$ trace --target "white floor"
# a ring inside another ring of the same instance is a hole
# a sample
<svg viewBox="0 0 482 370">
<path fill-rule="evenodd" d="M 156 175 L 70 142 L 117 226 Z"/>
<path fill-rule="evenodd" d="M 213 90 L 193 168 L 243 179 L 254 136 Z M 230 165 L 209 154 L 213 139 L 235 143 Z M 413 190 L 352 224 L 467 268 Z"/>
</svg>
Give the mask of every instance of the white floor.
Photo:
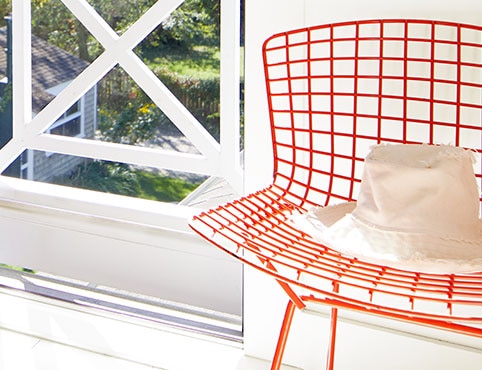
<svg viewBox="0 0 482 370">
<path fill-rule="evenodd" d="M 161 324 L 97 309 L 50 299 L 26 292 L 0 287 L 0 370 L 146 370 L 151 369 L 174 370 L 268 370 L 270 366 L 269 362 L 251 358 L 244 356 L 242 344 L 201 334 L 191 333 Z M 297 370 L 285 366 L 282 370 Z"/>
<path fill-rule="evenodd" d="M 108 370 L 112 369 L 119 370 L 147 370 L 156 368 L 137 363 L 99 354 L 44 340 L 7 330 L 0 330 L 0 370 L 62 370 L 66 369 L 73 370 Z"/>
<path fill-rule="evenodd" d="M 37 338 L 16 332 L 0 329 L 0 370 L 122 370 L 136 370 L 163 369 L 163 368 L 151 366 L 109 356 Z M 211 362 L 200 361 L 196 356 L 190 356 L 189 353 L 179 354 L 179 362 L 164 370 L 178 369 L 201 370 L 219 369 L 230 370 L 269 370 L 269 363 L 261 360 L 242 356 L 241 351 L 233 351 L 222 359 L 218 359 L 219 350 L 213 348 Z M 291 367 L 283 366 L 282 370 L 298 370 Z"/>
<path fill-rule="evenodd" d="M 171 370 L 217 369 L 222 370 L 236 369 L 243 354 L 240 345 L 206 340 L 205 336 L 197 335 L 187 335 L 181 330 L 177 330 L 155 323 L 93 308 L 43 297 L 30 293 L 3 287 L 0 290 L 0 370 L 73 370 L 77 369 L 130 370 L 164 369 Z M 211 362 L 210 353 L 216 355 L 219 367 Z"/>
</svg>

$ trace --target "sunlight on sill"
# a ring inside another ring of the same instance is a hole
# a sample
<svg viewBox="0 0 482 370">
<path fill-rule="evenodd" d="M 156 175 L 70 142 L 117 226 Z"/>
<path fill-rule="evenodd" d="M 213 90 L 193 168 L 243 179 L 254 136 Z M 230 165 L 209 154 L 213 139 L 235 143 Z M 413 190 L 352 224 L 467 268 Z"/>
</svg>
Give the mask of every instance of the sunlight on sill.
<svg viewBox="0 0 482 370">
<path fill-rule="evenodd" d="M 179 205 L 148 200 L 69 187 L 0 176 L 0 201 L 5 207 L 21 209 L 27 207 L 36 207 L 50 213 L 55 212 L 67 212 L 73 214 L 97 217 L 105 220 L 125 222 L 129 223 L 181 232 L 190 232 L 187 222 L 193 215 L 200 211 L 196 208 Z"/>
</svg>

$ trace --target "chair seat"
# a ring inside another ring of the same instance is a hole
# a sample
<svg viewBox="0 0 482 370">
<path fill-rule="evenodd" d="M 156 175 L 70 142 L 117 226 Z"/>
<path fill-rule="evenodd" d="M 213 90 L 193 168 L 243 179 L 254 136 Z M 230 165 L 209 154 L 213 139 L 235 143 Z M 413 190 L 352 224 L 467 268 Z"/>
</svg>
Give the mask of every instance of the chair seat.
<svg viewBox="0 0 482 370">
<path fill-rule="evenodd" d="M 305 302 L 311 302 L 428 325 L 482 337 L 482 327 L 477 327 L 477 323 L 482 324 L 482 273 L 462 274 L 434 274 L 400 270 L 367 262 L 341 254 L 319 243 L 297 228 L 290 219 L 293 214 L 301 213 L 305 210 L 284 199 L 280 189 L 274 185 L 263 190 L 207 211 L 195 217 L 191 223 L 192 228 L 211 243 L 245 263 L 272 276 L 281 283 L 298 308 L 304 308 Z"/>
</svg>

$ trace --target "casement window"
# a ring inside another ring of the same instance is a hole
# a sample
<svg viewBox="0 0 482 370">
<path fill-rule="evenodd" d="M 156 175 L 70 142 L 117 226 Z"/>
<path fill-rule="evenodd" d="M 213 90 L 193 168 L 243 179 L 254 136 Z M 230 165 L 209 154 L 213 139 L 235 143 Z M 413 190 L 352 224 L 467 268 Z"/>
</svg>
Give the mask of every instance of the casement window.
<svg viewBox="0 0 482 370">
<path fill-rule="evenodd" d="M 82 107 L 82 100 L 79 100 L 70 107 L 54 124 L 50 129 L 49 127 L 48 133 L 56 135 L 69 136 L 71 137 L 82 136 L 83 131 L 82 120 Z"/>
</svg>

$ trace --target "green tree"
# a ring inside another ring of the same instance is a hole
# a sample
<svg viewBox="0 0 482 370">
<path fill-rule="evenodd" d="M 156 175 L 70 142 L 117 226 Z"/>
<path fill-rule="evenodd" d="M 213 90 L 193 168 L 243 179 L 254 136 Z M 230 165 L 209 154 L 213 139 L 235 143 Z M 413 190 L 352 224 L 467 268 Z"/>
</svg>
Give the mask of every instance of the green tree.
<svg viewBox="0 0 482 370">
<path fill-rule="evenodd" d="M 219 0 L 186 0 L 178 9 L 171 14 L 151 36 L 148 40 L 147 47 L 156 47 L 161 44 L 189 49 L 194 45 L 218 45 L 219 41 L 219 27 L 220 21 L 219 4 Z"/>
<path fill-rule="evenodd" d="M 4 17 L 10 14 L 11 12 L 11 0 L 0 0 L 0 14 Z M 0 25 L 4 26 L 5 24 L 4 20 L 2 18 L 0 21 Z"/>
<path fill-rule="evenodd" d="M 193 45 L 201 43 L 213 45 L 219 42 L 219 0 L 186 0 L 183 4 L 176 10 L 157 28 L 143 45 L 144 49 L 156 48 L 161 44 L 189 49 Z M 102 52 L 102 48 L 76 18 L 70 12 L 60 0 L 32 0 L 32 30 L 34 34 L 57 46 L 88 61 L 92 61 Z M 94 8 L 115 31 L 121 34 L 157 1 L 155 0 L 88 0 Z M 11 12 L 11 0 L 0 0 L 0 12 L 5 16 Z"/>
<path fill-rule="evenodd" d="M 60 0 L 32 0 L 31 4 L 32 14 L 32 32 L 37 36 L 85 60 L 90 61 L 95 57 L 89 52 L 89 44 L 92 43 L 92 39 L 85 28 L 70 12 Z M 0 12 L 5 16 L 11 13 L 11 0 L 0 0 Z M 2 20 L 2 26 L 6 23 Z"/>
<path fill-rule="evenodd" d="M 219 0 L 186 0 L 183 4 L 170 15 L 136 50 L 145 59 L 155 59 L 160 55 L 168 56 L 174 50 L 175 58 L 191 60 L 198 59 L 200 52 L 195 46 L 203 45 L 215 50 L 219 43 Z M 105 83 L 115 85 L 109 95 L 102 91 L 103 84 L 99 84 L 100 134 L 104 140 L 134 144 L 147 140 L 158 131 L 159 125 L 167 119 L 150 101 L 139 88 L 129 83 L 125 84 L 125 77 L 110 73 L 104 80 L 115 80 Z M 102 52 L 102 48 L 60 0 L 32 0 L 32 32 L 47 41 L 87 61 L 92 61 Z M 121 34 L 148 9 L 154 4 L 157 0 L 87 0 L 115 31 Z M 219 99 L 219 82 L 217 78 L 207 81 L 166 71 L 158 75 L 178 97 L 189 95 L 189 100 L 199 91 L 199 99 L 212 103 L 215 107 Z M 206 109 L 207 105 L 189 107 L 195 116 L 215 134 L 218 130 L 217 110 Z M 10 11 L 11 0 L 0 0 L 0 9 L 7 15 Z M 196 70 L 205 69 L 199 65 Z M 201 59 L 206 60 L 206 54 Z"/>
<path fill-rule="evenodd" d="M 142 91 L 135 91 L 121 109 L 111 109 L 108 104 L 100 108 L 99 115 L 99 130 L 102 141 L 106 141 L 133 145 L 144 142 L 154 136 L 163 120 L 164 116 L 158 107 L 153 103 L 148 101 Z"/>
</svg>

